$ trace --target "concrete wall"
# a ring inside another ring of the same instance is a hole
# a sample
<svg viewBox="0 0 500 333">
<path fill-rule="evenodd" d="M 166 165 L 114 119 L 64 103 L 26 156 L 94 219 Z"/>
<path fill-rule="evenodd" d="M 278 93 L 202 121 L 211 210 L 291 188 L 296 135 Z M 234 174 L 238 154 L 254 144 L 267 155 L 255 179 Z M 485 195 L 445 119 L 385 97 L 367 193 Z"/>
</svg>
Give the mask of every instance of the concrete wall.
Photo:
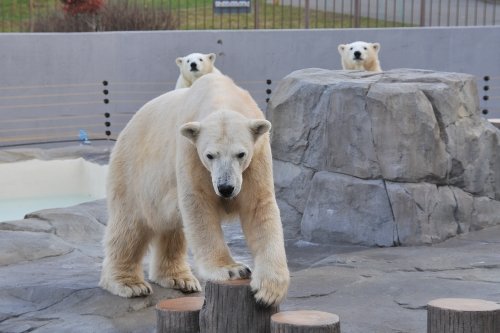
<svg viewBox="0 0 500 333">
<path fill-rule="evenodd" d="M 222 31 L 175 31 L 40 34 L 0 34 L 0 146 L 41 141 L 52 141 L 77 139 L 79 129 L 85 129 L 92 138 L 105 138 L 108 129 L 114 139 L 134 112 L 146 101 L 173 88 L 178 74 L 175 58 L 193 52 L 215 52 L 218 56 L 216 64 L 219 69 L 230 76 L 240 85 L 249 90 L 262 108 L 266 109 L 266 99 L 278 81 L 293 70 L 314 67 L 329 69 L 341 69 L 337 45 L 355 40 L 378 41 L 383 45 L 380 54 L 382 69 L 417 68 L 470 73 L 476 75 L 481 97 L 488 94 L 489 101 L 481 101 L 481 109 L 489 109 L 488 117 L 500 119 L 500 63 L 497 56 L 500 52 L 500 27 L 469 27 L 465 28 L 357 29 Z M 482 92 L 486 84 L 490 90 Z M 484 76 L 489 76 L 490 81 L 484 81 Z"/>
</svg>

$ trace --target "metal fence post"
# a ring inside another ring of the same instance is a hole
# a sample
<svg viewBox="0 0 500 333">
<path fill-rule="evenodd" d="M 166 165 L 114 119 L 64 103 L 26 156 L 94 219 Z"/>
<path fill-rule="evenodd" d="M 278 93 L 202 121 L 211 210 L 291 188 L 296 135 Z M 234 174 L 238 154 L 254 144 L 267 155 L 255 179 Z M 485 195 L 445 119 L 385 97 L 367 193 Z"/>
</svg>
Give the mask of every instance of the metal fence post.
<svg viewBox="0 0 500 333">
<path fill-rule="evenodd" d="M 360 26 L 361 8 L 360 0 L 355 0 L 354 3 L 354 26 L 355 28 L 359 28 Z"/>
<path fill-rule="evenodd" d="M 310 21 L 310 13 L 309 8 L 310 10 L 310 5 L 309 0 L 305 0 L 305 4 L 304 13 L 305 17 L 304 18 L 304 27 L 305 29 L 309 29 Z"/>
<path fill-rule="evenodd" d="M 259 6 L 258 4 L 259 0 L 254 0 L 254 29 L 259 29 L 259 14 L 258 9 L 259 11 Z"/>
<path fill-rule="evenodd" d="M 425 10 L 426 0 L 421 0 L 420 7 L 420 26 L 425 26 Z"/>
</svg>

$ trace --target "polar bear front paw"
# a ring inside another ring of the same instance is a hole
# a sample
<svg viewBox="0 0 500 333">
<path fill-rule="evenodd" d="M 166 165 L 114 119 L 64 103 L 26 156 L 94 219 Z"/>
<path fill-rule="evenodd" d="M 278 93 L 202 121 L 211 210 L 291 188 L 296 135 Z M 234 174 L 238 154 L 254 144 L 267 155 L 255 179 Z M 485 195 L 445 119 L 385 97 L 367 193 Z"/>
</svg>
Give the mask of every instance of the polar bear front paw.
<svg viewBox="0 0 500 333">
<path fill-rule="evenodd" d="M 123 282 L 107 282 L 101 281 L 101 287 L 109 291 L 113 294 L 123 297 L 127 298 L 143 296 L 147 296 L 152 294 L 153 290 L 150 284 L 145 281 L 138 281 L 140 280 L 132 282 L 131 281 Z"/>
<path fill-rule="evenodd" d="M 198 280 L 191 274 L 186 274 L 182 275 L 171 276 L 158 278 L 152 278 L 152 280 L 163 287 L 177 289 L 185 293 L 189 293 L 200 292 L 202 289 L 200 284 Z"/>
<path fill-rule="evenodd" d="M 253 278 L 250 285 L 254 294 L 256 301 L 260 304 L 264 306 L 270 306 L 279 304 L 285 297 L 287 293 L 289 284 L 289 274 L 278 277 L 261 277 L 263 278 L 255 277 Z"/>
<path fill-rule="evenodd" d="M 200 275 L 208 280 L 221 281 L 227 280 L 246 279 L 251 277 L 251 271 L 249 267 L 241 263 L 233 263 L 235 264 L 224 265 L 224 266 L 208 268 L 206 267 L 200 269 Z"/>
</svg>

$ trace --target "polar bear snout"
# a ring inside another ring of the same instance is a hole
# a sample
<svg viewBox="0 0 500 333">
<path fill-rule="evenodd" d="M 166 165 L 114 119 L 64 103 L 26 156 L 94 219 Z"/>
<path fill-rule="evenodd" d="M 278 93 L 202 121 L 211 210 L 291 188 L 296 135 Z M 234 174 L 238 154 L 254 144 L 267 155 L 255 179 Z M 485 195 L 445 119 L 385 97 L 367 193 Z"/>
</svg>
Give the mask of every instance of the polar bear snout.
<svg viewBox="0 0 500 333">
<path fill-rule="evenodd" d="M 233 186 L 229 184 L 219 184 L 217 187 L 218 191 L 222 197 L 227 198 L 231 198 L 234 191 L 234 186 Z"/>
<path fill-rule="evenodd" d="M 362 60 L 362 53 L 359 51 L 355 51 L 354 54 L 354 59 L 357 60 Z"/>
<path fill-rule="evenodd" d="M 198 68 L 198 66 L 196 62 L 191 62 L 190 67 L 190 71 L 196 71 L 200 70 Z"/>
</svg>

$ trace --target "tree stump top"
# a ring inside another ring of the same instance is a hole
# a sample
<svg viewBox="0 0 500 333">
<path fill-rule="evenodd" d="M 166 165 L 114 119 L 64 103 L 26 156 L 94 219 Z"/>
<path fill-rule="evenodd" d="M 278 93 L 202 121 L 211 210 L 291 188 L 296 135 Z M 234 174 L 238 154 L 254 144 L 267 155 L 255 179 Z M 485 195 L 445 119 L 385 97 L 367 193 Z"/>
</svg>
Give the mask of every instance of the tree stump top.
<svg viewBox="0 0 500 333">
<path fill-rule="evenodd" d="M 271 318 L 272 321 L 279 323 L 285 323 L 300 326 L 307 326 L 309 327 L 322 326 L 334 324 L 339 322 L 339 317 L 334 314 L 320 311 L 306 310 L 301 310 L 299 311 L 285 311 L 274 314 Z"/>
<path fill-rule="evenodd" d="M 449 310 L 456 311 L 476 312 L 483 311 L 493 311 L 500 310 L 500 305 L 495 302 L 477 299 L 453 298 L 444 298 L 433 300 L 427 304 L 429 306 L 436 307 Z"/>
<path fill-rule="evenodd" d="M 161 300 L 156 306 L 156 310 L 177 311 L 198 311 L 202 308 L 204 301 L 204 297 L 180 297 L 180 298 Z"/>
</svg>

